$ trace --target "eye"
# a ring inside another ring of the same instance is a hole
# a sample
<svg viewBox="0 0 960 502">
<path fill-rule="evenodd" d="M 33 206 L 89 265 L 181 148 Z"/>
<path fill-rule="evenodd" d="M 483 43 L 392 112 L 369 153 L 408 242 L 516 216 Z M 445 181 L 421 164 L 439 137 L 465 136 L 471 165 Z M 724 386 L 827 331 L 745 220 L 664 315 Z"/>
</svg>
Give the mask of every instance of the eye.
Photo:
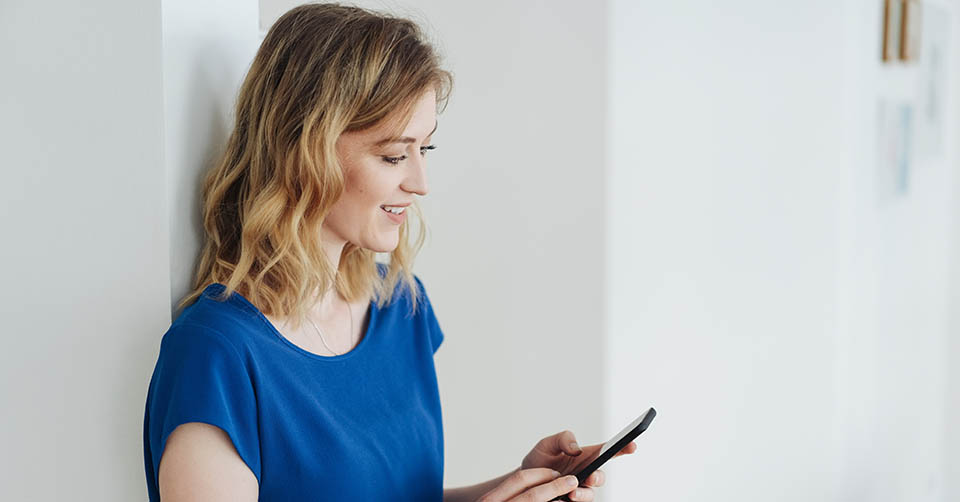
<svg viewBox="0 0 960 502">
<path fill-rule="evenodd" d="M 394 157 L 390 157 L 386 156 L 382 157 L 383 161 L 393 165 L 396 165 L 403 160 L 404 160 L 408 157 L 405 155 L 400 155 L 402 156 Z"/>
<path fill-rule="evenodd" d="M 392 165 L 398 165 L 402 161 L 408 158 L 407 155 L 402 155 L 400 156 L 391 157 L 389 156 L 383 156 L 382 159 L 383 161 Z M 427 151 L 436 149 L 436 145 L 427 145 L 420 147 L 421 156 L 425 156 Z"/>
</svg>

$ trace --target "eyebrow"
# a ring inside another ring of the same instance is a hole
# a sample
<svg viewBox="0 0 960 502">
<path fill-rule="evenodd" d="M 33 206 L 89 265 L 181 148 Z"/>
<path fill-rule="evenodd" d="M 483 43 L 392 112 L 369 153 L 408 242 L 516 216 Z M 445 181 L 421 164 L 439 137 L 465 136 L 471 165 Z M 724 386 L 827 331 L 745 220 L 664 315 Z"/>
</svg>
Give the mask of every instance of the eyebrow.
<svg viewBox="0 0 960 502">
<path fill-rule="evenodd" d="M 374 146 L 379 147 L 394 143 L 412 143 L 416 142 L 416 139 L 408 136 L 402 136 L 400 137 L 392 137 L 381 140 L 374 143 Z M 433 129 L 427 136 L 428 137 L 432 135 L 437 129 L 438 125 L 438 120 Z"/>
</svg>

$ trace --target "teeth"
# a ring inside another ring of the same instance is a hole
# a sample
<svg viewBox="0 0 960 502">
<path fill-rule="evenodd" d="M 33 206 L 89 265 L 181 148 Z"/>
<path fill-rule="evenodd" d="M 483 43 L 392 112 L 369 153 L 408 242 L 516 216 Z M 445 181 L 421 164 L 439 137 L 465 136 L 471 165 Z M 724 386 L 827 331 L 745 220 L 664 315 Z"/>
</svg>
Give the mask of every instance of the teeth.
<svg viewBox="0 0 960 502">
<path fill-rule="evenodd" d="M 395 214 L 402 214 L 406 207 L 380 206 L 384 209 Z"/>
</svg>

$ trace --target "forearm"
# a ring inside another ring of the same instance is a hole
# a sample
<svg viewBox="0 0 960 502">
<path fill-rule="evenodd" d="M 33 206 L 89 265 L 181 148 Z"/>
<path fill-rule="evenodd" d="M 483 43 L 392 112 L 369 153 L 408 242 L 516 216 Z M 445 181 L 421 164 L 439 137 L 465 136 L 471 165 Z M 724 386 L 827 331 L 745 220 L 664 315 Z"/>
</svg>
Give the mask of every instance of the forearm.
<svg viewBox="0 0 960 502">
<path fill-rule="evenodd" d="M 509 476 L 519 470 L 519 467 L 501 476 L 478 484 L 462 487 L 444 489 L 443 496 L 443 502 L 475 502 L 482 496 L 500 484 Z"/>
</svg>

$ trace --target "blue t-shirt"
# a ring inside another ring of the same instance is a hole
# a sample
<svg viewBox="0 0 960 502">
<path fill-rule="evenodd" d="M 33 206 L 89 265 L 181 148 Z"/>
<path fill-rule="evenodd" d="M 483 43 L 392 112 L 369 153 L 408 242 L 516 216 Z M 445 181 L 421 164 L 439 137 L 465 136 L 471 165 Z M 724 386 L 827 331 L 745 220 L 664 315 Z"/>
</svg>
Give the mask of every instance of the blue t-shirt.
<svg viewBox="0 0 960 502">
<path fill-rule="evenodd" d="M 372 299 L 364 338 L 350 352 L 337 356 L 320 356 L 300 348 L 282 336 L 255 306 L 237 292 L 222 303 L 213 298 L 225 289 L 219 282 L 207 286 L 202 295 L 179 315 L 162 338 L 159 355 L 148 390 L 144 422 L 144 456 L 149 500 L 159 501 L 157 474 L 167 436 L 180 424 L 197 421 L 223 428 L 260 484 L 260 501 L 323 500 L 387 500 L 442 501 L 443 439 L 439 396 L 433 357 L 444 337 L 419 278 L 415 279 L 422 296 L 412 317 L 408 290 L 399 283 L 393 301 L 379 310 Z"/>
</svg>

